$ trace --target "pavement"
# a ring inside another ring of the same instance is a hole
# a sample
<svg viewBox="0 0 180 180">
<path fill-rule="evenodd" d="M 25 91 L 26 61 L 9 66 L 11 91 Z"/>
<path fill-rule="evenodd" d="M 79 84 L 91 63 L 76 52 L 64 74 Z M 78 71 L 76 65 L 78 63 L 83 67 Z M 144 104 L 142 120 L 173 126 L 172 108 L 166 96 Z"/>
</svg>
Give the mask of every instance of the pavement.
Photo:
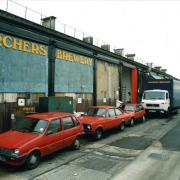
<svg viewBox="0 0 180 180">
<path fill-rule="evenodd" d="M 152 180 L 150 179 L 157 180 L 180 180 L 180 122 L 178 121 L 177 125 L 160 138 L 160 139 L 156 141 L 139 156 L 130 164 L 126 167 L 125 167 L 123 171 L 116 175 L 111 179 L 116 180 L 127 180 L 131 179 L 136 180 Z"/>
</svg>

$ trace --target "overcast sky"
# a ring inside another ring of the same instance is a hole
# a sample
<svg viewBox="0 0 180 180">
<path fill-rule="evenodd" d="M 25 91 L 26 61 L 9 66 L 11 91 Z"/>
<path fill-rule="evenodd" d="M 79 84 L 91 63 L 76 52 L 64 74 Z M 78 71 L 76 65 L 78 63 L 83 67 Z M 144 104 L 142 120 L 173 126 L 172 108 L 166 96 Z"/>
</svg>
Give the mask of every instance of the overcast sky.
<svg viewBox="0 0 180 180">
<path fill-rule="evenodd" d="M 157 66 L 161 66 L 166 69 L 168 69 L 168 73 L 180 79 L 180 54 L 179 56 L 180 48 L 180 1 L 134 1 L 127 1 L 93 0 L 90 1 L 84 0 L 79 1 L 75 0 L 45 0 L 13 0 L 15 1 L 48 16 L 51 15 L 56 16 L 60 22 L 64 23 L 83 31 L 84 32 L 107 43 L 112 45 L 117 48 L 124 48 L 126 53 L 135 53 L 139 61 L 153 62 Z M 16 6 L 10 5 L 9 11 L 14 9 L 16 12 L 21 11 L 14 7 Z M 4 1 L 6 0 L 0 0 L 0 6 L 2 7 Z M 33 13 L 26 15 L 33 17 Z"/>
</svg>

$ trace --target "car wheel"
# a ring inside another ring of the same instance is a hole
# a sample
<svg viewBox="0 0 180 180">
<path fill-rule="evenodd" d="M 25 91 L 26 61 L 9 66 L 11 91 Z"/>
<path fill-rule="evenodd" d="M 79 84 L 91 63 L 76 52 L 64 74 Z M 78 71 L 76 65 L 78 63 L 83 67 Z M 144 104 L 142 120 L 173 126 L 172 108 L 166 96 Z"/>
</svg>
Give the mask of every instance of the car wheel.
<svg viewBox="0 0 180 180">
<path fill-rule="evenodd" d="M 142 122 L 145 122 L 146 121 L 146 117 L 144 115 L 142 118 Z"/>
<path fill-rule="evenodd" d="M 37 151 L 33 152 L 32 152 L 28 157 L 26 161 L 26 165 L 29 170 L 34 169 L 37 167 L 38 167 L 38 166 L 40 162 L 41 156 L 39 152 Z"/>
<path fill-rule="evenodd" d="M 96 138 L 94 139 L 99 140 L 102 138 L 103 134 L 103 130 L 100 128 L 99 128 L 95 131 L 95 135 L 94 133 L 95 137 Z"/>
<path fill-rule="evenodd" d="M 81 149 L 80 148 L 80 141 L 78 137 L 77 137 L 72 145 L 72 149 L 77 150 Z"/>
<path fill-rule="evenodd" d="M 130 122 L 130 126 L 134 126 L 134 118 L 131 118 Z"/>
<path fill-rule="evenodd" d="M 125 126 L 123 122 L 120 126 L 120 130 L 123 131 L 125 128 Z"/>
</svg>

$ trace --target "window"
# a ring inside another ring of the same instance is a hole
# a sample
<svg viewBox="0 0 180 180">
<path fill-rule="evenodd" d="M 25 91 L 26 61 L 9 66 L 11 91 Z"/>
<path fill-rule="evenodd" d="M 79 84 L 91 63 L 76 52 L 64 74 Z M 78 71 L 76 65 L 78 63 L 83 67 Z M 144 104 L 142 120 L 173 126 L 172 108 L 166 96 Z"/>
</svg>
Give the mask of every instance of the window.
<svg viewBox="0 0 180 180">
<path fill-rule="evenodd" d="M 71 117 L 65 117 L 63 118 L 62 119 L 62 123 L 64 127 L 64 130 L 69 129 L 75 126 L 73 121 Z"/>
<path fill-rule="evenodd" d="M 164 100 L 165 98 L 165 92 L 159 91 L 145 91 L 143 97 L 143 99 L 149 100 L 154 99 L 160 99 Z"/>
<path fill-rule="evenodd" d="M 35 133 L 43 133 L 46 128 L 47 128 L 48 122 L 47 120 L 39 119 L 32 118 L 28 118 L 24 117 L 25 118 L 18 118 L 14 121 L 12 125 L 12 129 L 18 131 L 22 132 Z"/>
<path fill-rule="evenodd" d="M 80 125 L 79 121 L 73 116 L 72 117 L 72 118 L 74 122 L 75 126 L 76 126 Z"/>
<path fill-rule="evenodd" d="M 96 116 L 105 117 L 105 114 L 106 110 L 105 109 L 97 108 L 89 108 L 86 114 L 88 116 Z"/>
<path fill-rule="evenodd" d="M 133 105 L 125 105 L 124 109 L 125 111 L 129 111 L 134 112 L 135 110 Z"/>
<path fill-rule="evenodd" d="M 115 113 L 114 109 L 109 109 L 108 113 L 109 111 L 109 116 L 112 117 L 116 116 Z"/>
<path fill-rule="evenodd" d="M 48 129 L 48 134 L 56 133 L 60 131 L 61 127 L 60 129 L 61 125 L 60 127 L 60 119 L 55 119 L 57 120 L 53 120 L 50 125 Z"/>
<path fill-rule="evenodd" d="M 138 112 L 144 109 L 143 108 L 141 105 L 137 105 L 136 107 L 136 111 Z"/>
<path fill-rule="evenodd" d="M 116 116 L 118 116 L 122 114 L 122 113 L 119 109 L 115 109 Z"/>
</svg>

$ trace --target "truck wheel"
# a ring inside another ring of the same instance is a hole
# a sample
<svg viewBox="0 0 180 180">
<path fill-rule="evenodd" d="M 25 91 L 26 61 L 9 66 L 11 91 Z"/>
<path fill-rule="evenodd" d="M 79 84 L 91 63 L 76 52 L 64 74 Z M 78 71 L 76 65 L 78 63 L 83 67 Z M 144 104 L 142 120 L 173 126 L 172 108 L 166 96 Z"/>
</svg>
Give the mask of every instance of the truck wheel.
<svg viewBox="0 0 180 180">
<path fill-rule="evenodd" d="M 98 128 L 95 132 L 95 134 L 94 135 L 96 140 L 100 140 L 102 138 L 103 134 L 103 130 L 100 128 Z"/>
<path fill-rule="evenodd" d="M 130 122 L 130 126 L 134 126 L 134 118 L 131 118 Z"/>
<path fill-rule="evenodd" d="M 35 151 L 31 153 L 28 157 L 26 161 L 26 166 L 29 170 L 34 169 L 37 167 L 38 167 L 38 166 L 40 162 L 41 157 L 40 152 L 36 151 Z"/>
<path fill-rule="evenodd" d="M 126 128 L 125 127 L 124 123 L 121 123 L 120 128 L 121 132 L 122 131 Z"/>
<path fill-rule="evenodd" d="M 146 121 L 146 117 L 144 115 L 142 118 L 142 122 L 145 122 Z"/>
<path fill-rule="evenodd" d="M 73 143 L 72 145 L 72 149 L 77 150 L 81 149 L 80 148 L 80 142 L 78 136 Z"/>
<path fill-rule="evenodd" d="M 167 119 L 170 115 L 170 110 L 168 109 L 169 110 L 165 112 L 165 115 Z"/>
</svg>

